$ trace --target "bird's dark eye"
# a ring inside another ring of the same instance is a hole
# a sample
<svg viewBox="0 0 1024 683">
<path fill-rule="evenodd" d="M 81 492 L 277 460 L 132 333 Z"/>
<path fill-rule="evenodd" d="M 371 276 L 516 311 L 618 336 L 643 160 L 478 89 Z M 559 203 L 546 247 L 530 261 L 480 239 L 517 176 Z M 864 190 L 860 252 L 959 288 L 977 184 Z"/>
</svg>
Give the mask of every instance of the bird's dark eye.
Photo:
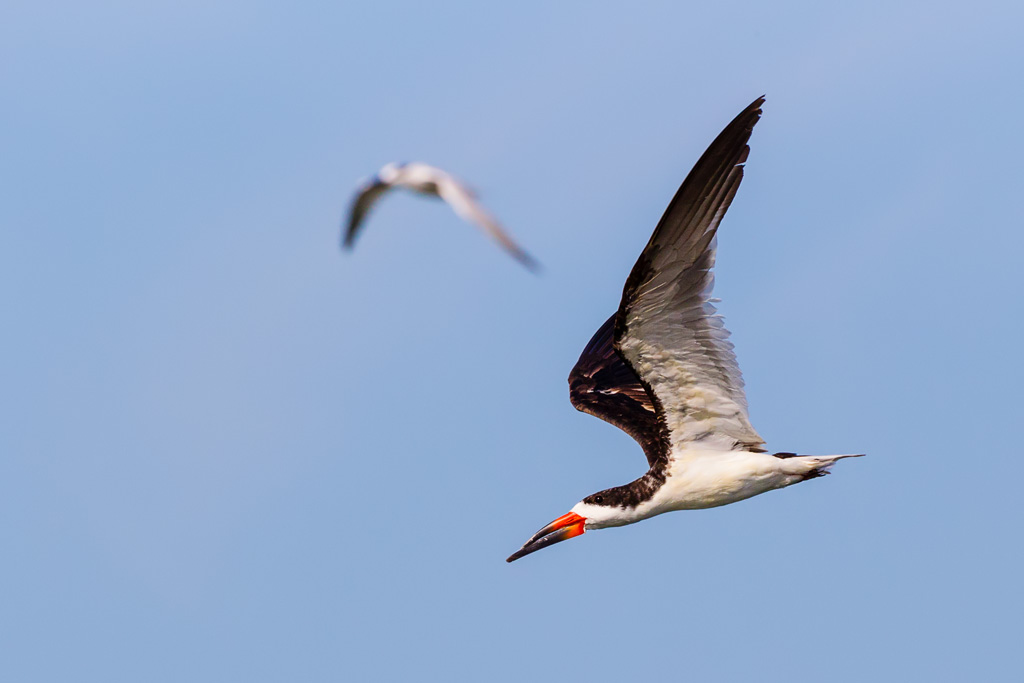
<svg viewBox="0 0 1024 683">
<path fill-rule="evenodd" d="M 594 502 L 597 504 L 602 504 L 603 502 L 603 496 L 598 495 L 594 498 Z"/>
</svg>

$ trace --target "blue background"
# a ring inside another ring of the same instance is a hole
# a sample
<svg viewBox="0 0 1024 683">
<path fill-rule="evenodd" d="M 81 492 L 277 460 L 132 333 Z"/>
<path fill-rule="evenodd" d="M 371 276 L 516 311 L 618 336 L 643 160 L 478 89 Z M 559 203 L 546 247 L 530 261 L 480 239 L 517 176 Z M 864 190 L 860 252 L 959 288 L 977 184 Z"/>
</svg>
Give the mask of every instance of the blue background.
<svg viewBox="0 0 1024 683">
<path fill-rule="evenodd" d="M 703 680 L 1008 680 L 1021 668 L 1021 298 L 1024 18 L 1020 3 L 964 3 L 401 3 L 9 2 L 0 19 L 0 571 L 0 677 L 7 681 Z M 721 228 L 717 292 L 746 377 L 753 422 L 774 450 L 869 453 L 836 466 L 833 476 L 715 510 L 664 515 L 639 525 L 592 533 L 507 566 L 505 556 L 585 495 L 639 476 L 645 460 L 627 435 L 570 407 L 565 379 L 588 338 L 617 305 L 624 279 L 675 189 L 707 144 L 734 115 L 762 92 L 768 96 L 740 192 Z M 390 160 L 426 160 L 465 178 L 546 269 L 535 278 L 438 203 L 398 194 L 377 207 L 354 254 L 338 251 L 338 227 L 356 182 Z"/>
</svg>

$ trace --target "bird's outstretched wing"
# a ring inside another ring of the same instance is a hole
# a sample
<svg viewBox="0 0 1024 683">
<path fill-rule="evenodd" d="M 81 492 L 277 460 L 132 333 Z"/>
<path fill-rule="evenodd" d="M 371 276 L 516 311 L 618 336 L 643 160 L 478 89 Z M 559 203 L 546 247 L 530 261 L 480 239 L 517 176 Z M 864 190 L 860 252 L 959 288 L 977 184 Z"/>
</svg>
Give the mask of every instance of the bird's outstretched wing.
<svg viewBox="0 0 1024 683">
<path fill-rule="evenodd" d="M 650 465 L 667 458 L 669 442 L 665 424 L 659 417 L 655 399 L 614 346 L 615 313 L 599 329 L 585 348 L 569 376 L 570 400 L 577 409 L 595 416 L 621 429 L 635 439 L 642 447 Z"/>
<path fill-rule="evenodd" d="M 626 282 L 615 324 L 615 346 L 658 400 L 674 447 L 701 440 L 711 447 L 760 450 L 764 441 L 750 424 L 741 375 L 727 331 L 711 300 L 717 229 L 740 184 L 749 150 L 747 143 L 761 112 L 764 97 L 756 99 L 723 130 L 694 166 L 672 200 Z"/>
<path fill-rule="evenodd" d="M 350 249 L 353 247 L 356 236 L 369 210 L 393 185 L 382 181 L 377 175 L 361 183 L 357 189 L 351 205 L 347 226 L 343 236 L 343 247 Z"/>
<path fill-rule="evenodd" d="M 441 172 L 436 181 L 438 195 L 449 204 L 456 214 L 464 220 L 476 225 L 497 242 L 511 255 L 529 269 L 535 271 L 539 270 L 539 263 L 512 239 L 501 225 L 477 200 L 475 194 L 471 189 L 449 174 Z"/>
<path fill-rule="evenodd" d="M 760 117 L 763 98 L 759 98 L 731 122 L 701 157 L 675 195 L 626 282 L 619 310 L 597 331 L 570 374 L 570 400 L 577 409 L 596 416 L 624 430 L 641 444 L 651 466 L 667 458 L 672 446 L 707 440 L 712 448 L 762 450 L 763 441 L 749 422 L 741 374 L 726 330 L 711 300 L 716 231 L 741 182 L 751 131 Z"/>
</svg>

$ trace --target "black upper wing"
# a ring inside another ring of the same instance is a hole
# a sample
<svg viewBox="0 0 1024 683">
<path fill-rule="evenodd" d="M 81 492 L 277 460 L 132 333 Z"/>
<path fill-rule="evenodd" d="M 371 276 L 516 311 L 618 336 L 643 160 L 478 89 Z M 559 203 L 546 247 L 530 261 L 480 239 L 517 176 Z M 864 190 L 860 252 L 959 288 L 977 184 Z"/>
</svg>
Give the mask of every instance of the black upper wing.
<svg viewBox="0 0 1024 683">
<path fill-rule="evenodd" d="M 570 400 L 577 409 L 600 418 L 621 429 L 634 438 L 642 447 L 650 465 L 667 458 L 669 441 L 667 431 L 656 406 L 656 400 L 614 346 L 615 313 L 600 327 L 585 348 L 569 376 Z"/>
</svg>

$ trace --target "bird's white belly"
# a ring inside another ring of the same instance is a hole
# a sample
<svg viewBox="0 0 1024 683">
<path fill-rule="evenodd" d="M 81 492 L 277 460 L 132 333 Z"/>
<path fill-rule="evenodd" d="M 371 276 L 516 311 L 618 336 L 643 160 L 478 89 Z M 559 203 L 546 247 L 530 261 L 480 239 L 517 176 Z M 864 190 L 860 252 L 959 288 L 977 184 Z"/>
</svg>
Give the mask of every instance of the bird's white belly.
<svg viewBox="0 0 1024 683">
<path fill-rule="evenodd" d="M 787 473 L 784 461 L 769 454 L 744 451 L 685 451 L 674 455 L 671 461 L 666 482 L 656 493 L 649 503 L 658 510 L 655 514 L 675 510 L 709 508 L 733 503 L 777 488 L 781 488 L 800 481 L 803 477 L 791 471 Z"/>
</svg>

